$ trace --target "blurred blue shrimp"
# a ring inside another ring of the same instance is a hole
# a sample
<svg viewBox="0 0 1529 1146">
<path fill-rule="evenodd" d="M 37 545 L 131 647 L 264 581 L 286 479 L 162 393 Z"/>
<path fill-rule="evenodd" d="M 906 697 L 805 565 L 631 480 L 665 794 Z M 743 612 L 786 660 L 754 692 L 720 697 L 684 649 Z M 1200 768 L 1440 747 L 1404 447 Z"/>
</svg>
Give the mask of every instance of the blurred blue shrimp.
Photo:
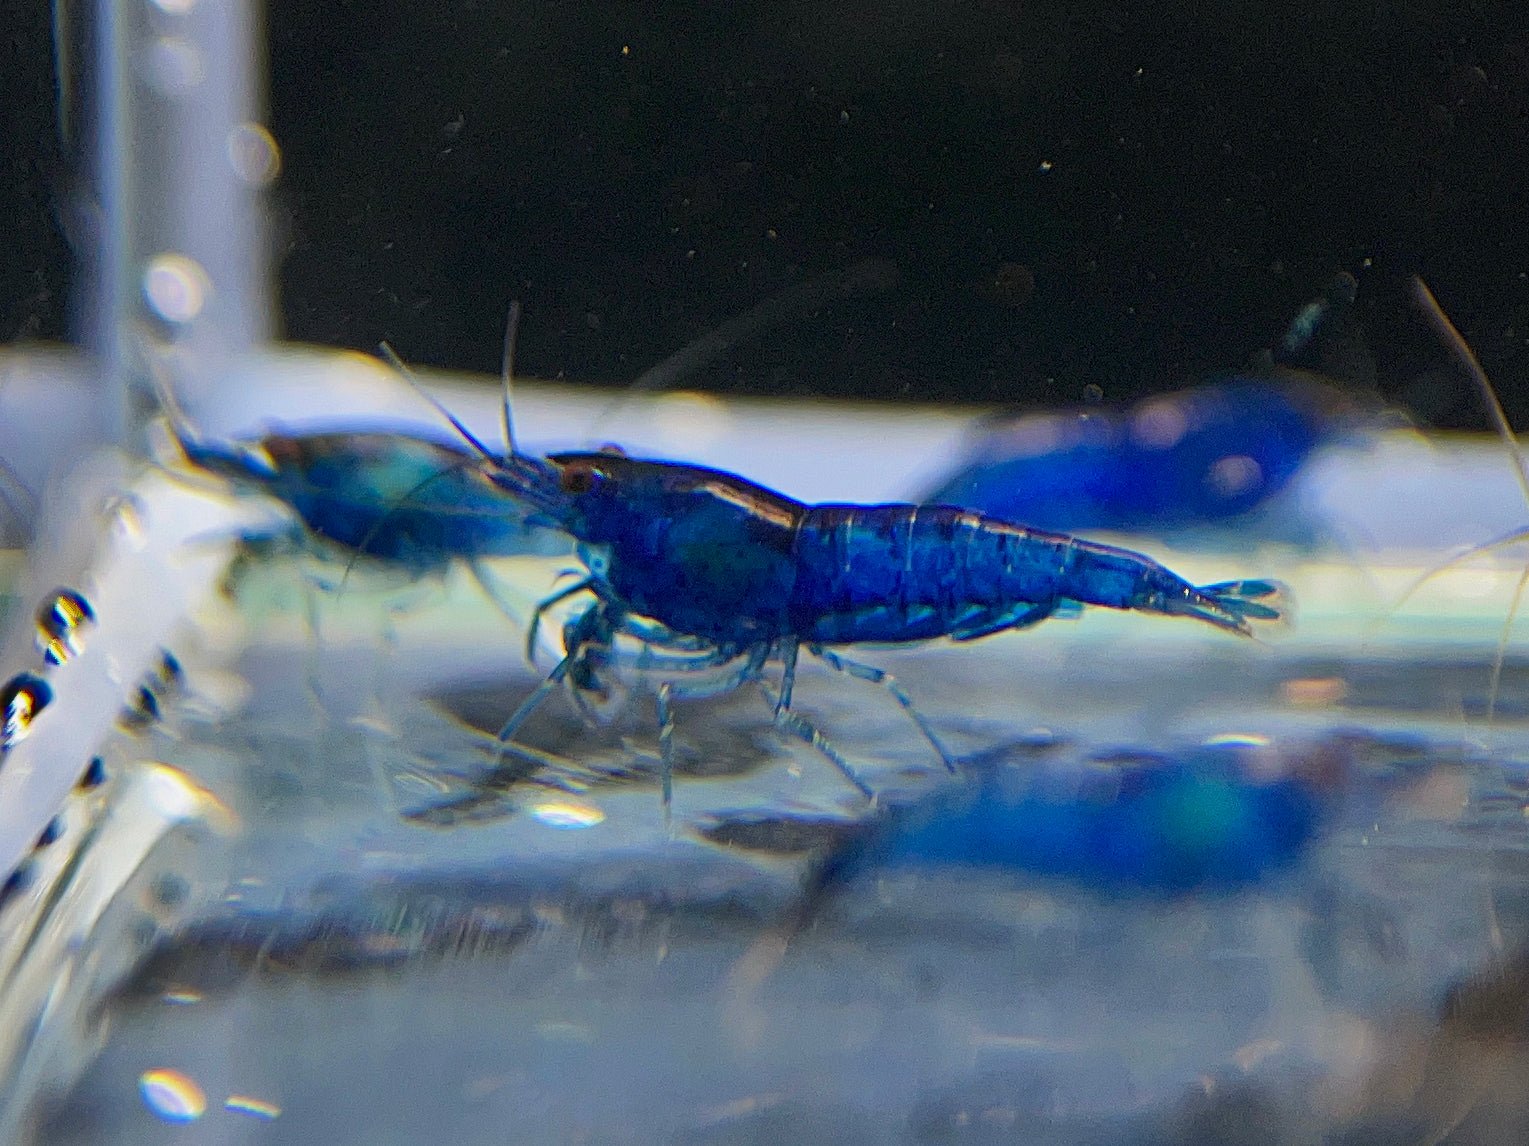
<svg viewBox="0 0 1529 1146">
<path fill-rule="evenodd" d="M 460 560 L 497 607 L 508 613 L 480 562 L 493 557 L 566 552 L 568 545 L 552 533 L 529 526 L 524 508 L 485 473 L 480 457 L 447 437 L 395 430 L 350 429 L 294 434 L 274 432 L 254 441 L 210 441 L 202 437 L 180 410 L 158 363 L 152 373 L 171 435 L 190 466 L 285 503 L 295 516 L 294 526 L 241 537 L 249 549 L 282 545 L 341 563 L 346 574 L 361 560 L 401 572 L 411 580 L 444 573 Z M 505 370 L 511 369 L 519 310 L 512 306 L 505 335 Z"/>
<path fill-rule="evenodd" d="M 1262 507 L 1290 481 L 1317 449 L 1373 422 L 1378 403 L 1361 398 L 1374 384 L 1374 367 L 1352 315 L 1358 282 L 1345 272 L 1299 312 L 1263 365 L 1191 389 L 1154 396 L 1122 409 L 1081 408 L 996 420 L 982 432 L 959 467 L 929 490 L 923 501 L 960 506 L 1050 530 L 1105 530 L 1151 534 L 1238 519 Z M 1350 385 L 1334 385 L 1333 375 L 1349 375 Z"/>
<path fill-rule="evenodd" d="M 177 443 L 191 465 L 282 500 L 298 516 L 308 541 L 337 550 L 349 560 L 360 557 L 398 567 L 413 576 L 442 573 L 456 559 L 474 565 L 479 559 L 531 552 L 538 539 L 514 501 L 486 476 L 478 459 L 449 442 L 397 431 L 338 431 L 293 435 L 274 433 L 253 442 L 208 443 L 179 428 Z"/>
<path fill-rule="evenodd" d="M 1141 554 L 942 505 L 806 505 L 727 472 L 691 465 L 629 458 L 615 451 L 499 457 L 477 444 L 493 480 L 533 509 L 533 521 L 559 528 L 573 537 L 587 574 L 537 607 L 531 627 L 531 644 L 540 617 L 551 605 L 587 591 L 596 600 L 564 626 L 564 657 L 500 731 L 506 743 L 551 691 L 567 680 L 577 691 L 598 689 L 612 659 L 666 676 L 656 689 L 665 806 L 672 801 L 674 699 L 714 695 L 757 682 L 773 707 L 776 724 L 819 750 L 868 799 L 875 794 L 836 748 L 791 707 L 798 653 L 803 647 L 831 668 L 887 688 L 951 772 L 955 762 L 905 691 L 887 672 L 843 657 L 830 647 L 858 643 L 907 643 L 943 638 L 964 641 L 1035 625 L 1054 615 L 1088 605 L 1192 618 L 1238 635 L 1250 635 L 1250 622 L 1280 619 L 1282 587 L 1262 579 L 1196 586 Z M 778 693 L 762 679 L 771 661 L 783 666 Z M 637 642 L 638 654 L 620 654 L 619 639 Z"/>
<path fill-rule="evenodd" d="M 1065 880 L 1108 893 L 1177 895 L 1192 892 L 1228 892 L 1255 883 L 1293 864 L 1305 851 L 1332 807 L 1345 770 L 1341 748 L 1213 743 L 1169 754 L 1135 752 L 982 768 L 972 784 L 942 790 L 858 829 L 818 867 L 808 892 L 813 899 L 872 871 L 939 866 L 983 867 Z"/>
</svg>

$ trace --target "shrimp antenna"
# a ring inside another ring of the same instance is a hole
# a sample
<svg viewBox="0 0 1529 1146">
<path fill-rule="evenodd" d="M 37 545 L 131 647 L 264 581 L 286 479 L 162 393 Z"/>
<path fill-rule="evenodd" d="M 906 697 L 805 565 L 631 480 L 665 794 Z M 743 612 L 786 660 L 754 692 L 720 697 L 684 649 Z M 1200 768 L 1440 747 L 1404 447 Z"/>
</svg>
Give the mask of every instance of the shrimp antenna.
<svg viewBox="0 0 1529 1146">
<path fill-rule="evenodd" d="M 1414 274 L 1409 280 L 1410 293 L 1432 328 L 1446 344 L 1473 380 L 1490 414 L 1499 437 L 1513 464 L 1515 476 L 1526 504 L 1529 505 L 1529 467 L 1499 398 L 1472 348 L 1449 318 L 1433 293 L 1420 276 Z M 1488 727 L 1493 723 L 1512 625 L 1529 583 L 1529 567 L 1526 567 L 1517 582 L 1492 661 L 1486 716 Z M 1427 574 L 1408 590 L 1407 597 L 1428 577 L 1467 558 L 1524 539 L 1525 531 L 1521 531 L 1475 548 Z"/>
<path fill-rule="evenodd" d="M 1498 396 L 1473 350 L 1445 313 L 1436 297 L 1420 276 L 1412 275 L 1409 281 L 1411 295 L 1437 334 L 1443 339 L 1475 383 L 1491 416 L 1497 431 L 1513 462 L 1518 483 L 1528 506 L 1529 504 L 1529 465 L 1517 444 L 1516 437 Z"/>
<path fill-rule="evenodd" d="M 687 376 L 695 375 L 768 329 L 844 300 L 883 293 L 895 287 L 900 278 L 896 264 L 888 259 L 868 258 L 843 268 L 812 276 L 763 301 L 719 327 L 703 335 L 638 376 L 597 417 L 592 425 L 596 433 L 642 394 L 669 390 Z"/>
<path fill-rule="evenodd" d="M 135 340 L 142 359 L 144 370 L 176 445 L 188 456 L 202 445 L 202 441 L 180 402 L 171 376 L 171 364 L 166 354 L 155 347 L 147 334 L 139 330 Z"/>
<path fill-rule="evenodd" d="M 465 425 L 447 406 L 425 388 L 388 342 L 383 341 L 379 347 L 381 353 L 398 374 L 442 415 L 470 446 L 486 460 L 492 464 L 498 465 L 505 459 L 492 451 L 475 435 Z"/>
<path fill-rule="evenodd" d="M 339 587 L 342 592 L 355 567 L 394 514 L 413 503 L 423 492 L 436 482 L 452 476 L 472 465 L 477 465 L 476 459 L 466 456 L 421 480 L 393 502 L 385 514 L 374 523 L 355 547 L 344 568 Z"/>
<path fill-rule="evenodd" d="M 513 428 L 512 409 L 512 390 L 514 359 L 521 313 L 521 306 L 518 300 L 512 300 L 509 305 L 503 344 L 502 369 L 501 426 L 508 456 L 516 456 L 519 452 Z"/>
</svg>

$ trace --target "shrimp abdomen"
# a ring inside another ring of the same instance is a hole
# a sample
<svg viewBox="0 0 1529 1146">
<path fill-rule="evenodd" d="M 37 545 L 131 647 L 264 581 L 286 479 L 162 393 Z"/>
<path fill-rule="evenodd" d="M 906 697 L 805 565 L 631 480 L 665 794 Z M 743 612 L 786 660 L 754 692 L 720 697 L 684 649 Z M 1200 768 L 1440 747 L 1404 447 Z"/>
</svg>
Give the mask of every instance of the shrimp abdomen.
<svg viewBox="0 0 1529 1146">
<path fill-rule="evenodd" d="M 1157 563 L 1132 551 L 1035 530 L 952 507 L 901 505 L 861 506 L 827 505 L 810 508 L 799 525 L 791 613 L 793 633 L 808 643 L 903 642 L 948 636 L 964 640 L 1031 624 L 1070 603 L 1189 616 L 1229 630 L 1247 633 L 1249 620 L 1277 619 L 1279 587 L 1270 582 L 1238 582 L 1199 589 Z"/>
<path fill-rule="evenodd" d="M 792 614 L 794 631 L 805 641 L 827 643 L 918 641 L 990 627 L 996 619 L 1057 600 L 1056 581 L 1060 550 L 1069 539 L 1011 527 L 995 532 L 980 515 L 950 507 L 893 504 L 876 506 L 826 505 L 810 508 L 798 531 Z"/>
</svg>

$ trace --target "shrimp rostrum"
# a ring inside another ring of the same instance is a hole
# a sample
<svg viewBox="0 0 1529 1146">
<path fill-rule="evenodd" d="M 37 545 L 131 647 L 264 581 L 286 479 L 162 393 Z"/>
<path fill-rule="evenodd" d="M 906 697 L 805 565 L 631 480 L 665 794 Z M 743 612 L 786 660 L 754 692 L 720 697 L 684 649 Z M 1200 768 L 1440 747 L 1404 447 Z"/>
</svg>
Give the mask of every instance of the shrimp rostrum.
<svg viewBox="0 0 1529 1146">
<path fill-rule="evenodd" d="M 496 482 L 576 541 L 586 575 L 538 607 L 537 617 L 552 604 L 587 590 L 596 600 L 565 626 L 565 657 L 508 722 L 500 736 L 507 741 L 536 706 L 564 680 L 577 689 L 596 687 L 618 637 L 639 642 L 638 668 L 655 669 L 666 807 L 671 793 L 674 698 L 711 695 L 757 681 L 771 703 L 777 724 L 819 750 L 869 799 L 875 795 L 833 745 L 791 708 L 796 663 L 802 648 L 830 667 L 885 687 L 906 710 L 949 770 L 955 761 L 891 675 L 843 656 L 834 648 L 857 643 L 902 643 L 944 638 L 965 641 L 1032 626 L 1061 611 L 1089 605 L 1196 619 L 1235 634 L 1250 635 L 1250 623 L 1280 618 L 1282 588 L 1266 579 L 1197 586 L 1141 554 L 939 505 L 806 505 L 727 472 L 697 466 L 635 459 L 613 452 L 576 452 L 541 458 L 516 453 L 489 466 Z M 763 677 L 771 662 L 782 665 L 778 693 Z"/>
</svg>

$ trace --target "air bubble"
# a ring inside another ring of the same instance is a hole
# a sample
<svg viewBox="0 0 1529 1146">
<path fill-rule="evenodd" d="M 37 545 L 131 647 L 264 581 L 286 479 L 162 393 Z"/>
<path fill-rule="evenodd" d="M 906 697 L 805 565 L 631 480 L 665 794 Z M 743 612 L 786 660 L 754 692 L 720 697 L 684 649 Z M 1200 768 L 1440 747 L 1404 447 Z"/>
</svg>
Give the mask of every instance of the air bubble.
<svg viewBox="0 0 1529 1146">
<path fill-rule="evenodd" d="M 83 596 L 71 589 L 59 588 L 39 607 L 36 617 L 37 632 L 36 639 L 37 647 L 49 664 L 60 665 L 82 652 L 82 633 L 94 625 L 96 619 L 93 609 Z"/>
<path fill-rule="evenodd" d="M 1210 467 L 1206 477 L 1207 484 L 1216 495 L 1224 499 L 1229 499 L 1245 497 L 1260 489 L 1264 484 L 1262 468 L 1256 460 L 1245 455 L 1232 455 L 1221 458 Z"/>
<path fill-rule="evenodd" d="M 158 316 L 170 323 L 181 324 L 189 323 L 200 315 L 211 292 L 211 285 L 205 270 L 194 260 L 178 253 L 161 253 L 150 258 L 143 274 L 143 290 L 148 304 Z"/>
<path fill-rule="evenodd" d="M 128 731 L 139 731 L 157 722 L 162 715 L 158 697 L 152 689 L 145 685 L 138 688 L 133 698 L 123 709 L 119 715 L 118 722 L 119 726 Z"/>
<path fill-rule="evenodd" d="M 27 736 L 36 717 L 53 700 L 53 690 L 45 680 L 31 673 L 21 673 L 11 679 L 0 691 L 0 711 L 3 715 L 3 724 L 0 728 L 0 755 L 6 753 Z"/>
<path fill-rule="evenodd" d="M 226 142 L 226 153 L 231 167 L 238 179 L 249 187 L 266 187 L 278 177 L 281 166 L 281 156 L 279 146 L 269 130 L 262 123 L 246 122 L 237 125 L 229 131 Z"/>
</svg>

